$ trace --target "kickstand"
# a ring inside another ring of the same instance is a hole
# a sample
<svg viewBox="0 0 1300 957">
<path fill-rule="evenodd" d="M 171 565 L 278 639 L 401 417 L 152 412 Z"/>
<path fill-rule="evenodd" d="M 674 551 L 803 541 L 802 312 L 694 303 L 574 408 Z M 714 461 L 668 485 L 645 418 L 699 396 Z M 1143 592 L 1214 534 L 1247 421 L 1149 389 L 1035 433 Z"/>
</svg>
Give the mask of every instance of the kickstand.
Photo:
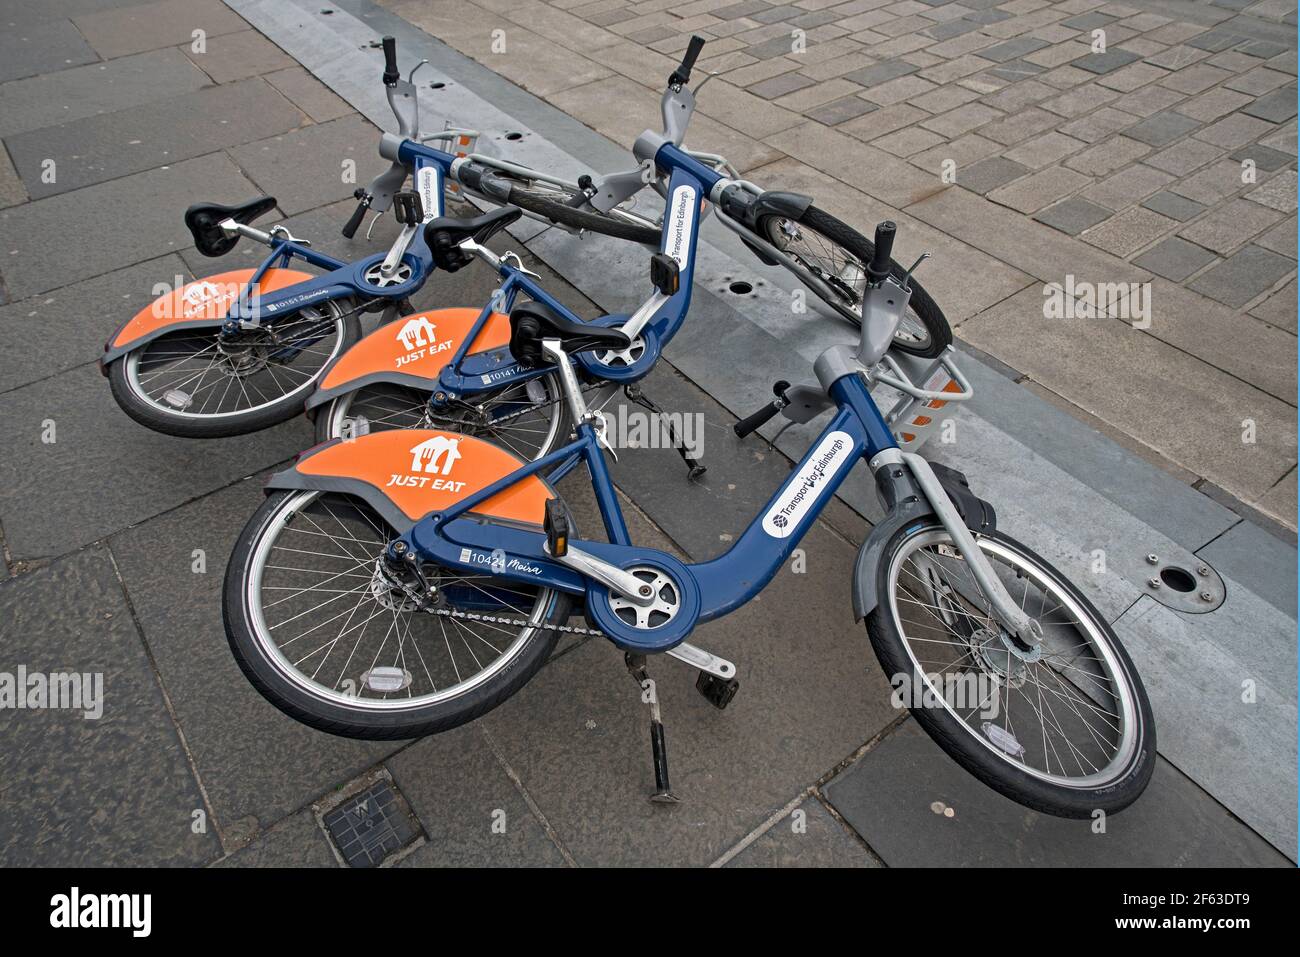
<svg viewBox="0 0 1300 957">
<path fill-rule="evenodd" d="M 697 458 L 693 456 L 674 427 L 671 420 L 665 415 L 661 407 L 645 396 L 637 384 L 630 384 L 624 389 L 628 399 L 652 412 L 666 425 L 669 436 L 674 446 L 688 467 L 690 480 L 696 480 L 708 470 Z"/>
<path fill-rule="evenodd" d="M 651 803 L 668 804 L 680 803 L 680 799 L 670 789 L 665 737 L 656 685 L 649 679 L 645 656 L 630 653 L 625 653 L 626 667 L 640 689 L 645 701 L 647 695 L 651 710 L 651 734 L 652 756 L 655 780 L 655 791 L 650 797 Z"/>
</svg>

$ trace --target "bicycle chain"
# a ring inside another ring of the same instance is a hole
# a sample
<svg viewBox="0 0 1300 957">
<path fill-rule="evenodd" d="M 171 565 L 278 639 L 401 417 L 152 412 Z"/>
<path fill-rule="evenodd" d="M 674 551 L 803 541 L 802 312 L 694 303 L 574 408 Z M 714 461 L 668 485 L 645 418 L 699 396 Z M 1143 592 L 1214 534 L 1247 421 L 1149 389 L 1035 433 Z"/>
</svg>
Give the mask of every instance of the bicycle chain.
<svg viewBox="0 0 1300 957">
<path fill-rule="evenodd" d="M 431 609 L 427 608 L 422 610 L 439 617 L 449 617 L 517 627 L 528 627 L 532 628 L 543 627 L 528 620 L 507 618 L 500 616 L 488 615 L 443 608 Z M 576 626 L 558 625 L 545 625 L 546 629 L 564 633 L 603 638 L 607 637 L 604 633 L 598 630 Z"/>
<path fill-rule="evenodd" d="M 521 416 L 533 414 L 539 410 L 553 405 L 564 400 L 560 399 L 553 399 L 547 402 L 533 405 L 491 420 L 490 427 L 495 427 L 501 423 L 510 421 Z M 609 383 L 601 381 L 584 387 L 580 391 L 585 394 L 599 389 Z M 464 402 L 468 407 L 473 412 L 473 407 Z M 443 416 L 450 419 L 452 416 Z"/>
</svg>

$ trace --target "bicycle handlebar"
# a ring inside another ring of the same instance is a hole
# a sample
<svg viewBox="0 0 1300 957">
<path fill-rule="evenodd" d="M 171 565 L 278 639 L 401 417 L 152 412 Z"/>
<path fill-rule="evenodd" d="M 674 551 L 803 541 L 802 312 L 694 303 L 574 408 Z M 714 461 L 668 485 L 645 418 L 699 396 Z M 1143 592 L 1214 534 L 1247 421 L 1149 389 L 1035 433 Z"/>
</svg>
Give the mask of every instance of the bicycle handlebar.
<svg viewBox="0 0 1300 957">
<path fill-rule="evenodd" d="M 738 437 L 744 438 L 755 431 L 780 412 L 788 403 L 784 394 L 791 384 L 783 379 L 774 384 L 773 391 L 777 398 L 756 412 L 734 424 L 732 429 Z"/>
<path fill-rule="evenodd" d="M 894 222 L 887 220 L 876 225 L 875 240 L 873 256 L 867 270 L 871 278 L 877 282 L 883 281 L 890 273 L 890 264 L 892 256 L 892 249 L 896 232 L 896 226 Z"/>
<path fill-rule="evenodd" d="M 341 231 L 344 237 L 350 239 L 353 237 L 363 221 L 366 213 L 369 208 L 370 199 L 368 195 L 362 195 L 358 204 L 351 217 L 344 226 Z"/>
<path fill-rule="evenodd" d="M 385 68 L 382 78 L 385 85 L 390 87 L 396 84 L 400 78 L 400 74 L 397 63 L 395 38 L 391 36 L 386 36 L 381 39 L 385 60 Z"/>
<path fill-rule="evenodd" d="M 682 60 L 677 69 L 670 75 L 669 84 L 673 86 L 683 86 L 689 83 L 692 70 L 705 43 L 705 39 L 698 35 L 692 35 Z"/>
</svg>

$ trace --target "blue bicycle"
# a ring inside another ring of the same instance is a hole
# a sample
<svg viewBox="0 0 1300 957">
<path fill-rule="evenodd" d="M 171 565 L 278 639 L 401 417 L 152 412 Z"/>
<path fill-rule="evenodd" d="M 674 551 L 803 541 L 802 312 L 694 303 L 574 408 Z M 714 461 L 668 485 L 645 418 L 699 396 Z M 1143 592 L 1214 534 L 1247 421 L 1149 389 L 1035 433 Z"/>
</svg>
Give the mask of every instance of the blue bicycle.
<svg viewBox="0 0 1300 957">
<path fill-rule="evenodd" d="M 624 651 L 629 672 L 646 689 L 648 656 L 664 652 L 699 670 L 698 689 L 717 707 L 726 707 L 738 690 L 735 665 L 687 642 L 697 627 L 743 606 L 773 578 L 854 466 L 868 463 L 888 514 L 863 545 L 852 573 L 855 610 L 900 698 L 941 747 L 982 781 L 1031 808 L 1074 818 L 1123 809 L 1144 790 L 1155 764 L 1155 730 L 1148 699 L 1132 663 L 1105 619 L 1065 577 L 1031 550 L 997 530 L 993 508 L 972 493 L 962 475 L 902 450 L 869 392 L 912 293 L 889 267 L 894 227 L 879 226 L 864 293 L 860 342 L 827 349 L 814 364 L 817 384 L 801 385 L 736 427 L 746 433 L 778 413 L 803 421 L 830 411 L 830 421 L 785 482 L 726 554 L 696 565 L 631 543 L 605 459 L 604 420 L 586 404 L 573 357 L 615 345 L 619 333 L 549 322 L 527 313 L 512 314 L 509 351 L 520 368 L 554 368 L 575 429 L 573 441 L 530 462 L 478 438 L 435 429 L 382 431 L 320 445 L 268 482 L 269 497 L 242 532 L 228 565 L 222 611 L 232 651 L 248 679 L 276 708 L 320 730 L 365 739 L 409 738 L 444 731 L 480 716 L 520 689 L 546 661 L 562 631 L 602 636 Z M 657 165 L 671 173 L 663 252 L 673 256 L 692 247 L 711 172 L 667 140 L 653 150 Z M 604 524 L 604 538 L 581 538 L 554 483 L 580 466 L 587 469 Z M 651 732 L 657 801 L 672 802 L 663 724 L 652 691 Z M 585 628 L 565 624 L 576 609 L 585 617 Z"/>
</svg>

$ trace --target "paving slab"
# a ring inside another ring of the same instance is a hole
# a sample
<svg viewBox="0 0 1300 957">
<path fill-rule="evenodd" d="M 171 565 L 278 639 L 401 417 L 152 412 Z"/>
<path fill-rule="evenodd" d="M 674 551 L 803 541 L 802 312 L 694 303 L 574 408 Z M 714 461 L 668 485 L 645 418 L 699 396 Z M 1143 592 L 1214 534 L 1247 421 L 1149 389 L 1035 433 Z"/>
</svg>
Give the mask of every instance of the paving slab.
<svg viewBox="0 0 1300 957">
<path fill-rule="evenodd" d="M 1294 461 L 1294 409 L 1117 320 L 1072 320 L 1049 322 L 1042 318 L 1042 294 L 1032 289 L 963 324 L 962 337 L 982 349 L 1001 356 L 1054 391 L 1157 450 L 1182 463 L 1196 462 L 1198 472 L 1250 502 L 1261 496 Z M 1094 357 L 1103 348 L 1107 357 L 1107 391 L 1092 390 Z M 1242 420 L 1254 418 L 1266 438 L 1255 444 L 1242 444 Z M 1183 427 L 1179 411 L 1189 404 L 1201 409 L 1199 430 L 1192 432 Z M 1161 389 L 1151 389 L 1153 369 L 1161 369 Z"/>
<path fill-rule="evenodd" d="M 296 419 L 275 428 L 248 436 L 209 440 L 186 440 L 155 433 L 131 421 L 117 406 L 95 365 L 86 365 L 0 395 L 0 411 L 13 425 L 6 454 L 0 461 L 0 516 L 13 557 L 24 559 L 58 555 L 97 540 L 119 528 L 146 519 L 294 455 L 312 444 L 312 433 L 304 419 Z M 41 439 L 52 421 L 55 441 L 48 445 Z"/>
<path fill-rule="evenodd" d="M 566 861 L 495 754 L 488 732 L 479 722 L 424 739 L 390 757 L 386 763 L 398 787 L 424 826 L 428 842 L 402 862 L 403 867 L 516 867 L 565 866 Z"/>
<path fill-rule="evenodd" d="M 81 14 L 103 10 L 137 5 L 141 0 L 8 0 L 5 13 L 6 21 L 21 26 L 53 20 L 64 19 Z"/>
<path fill-rule="evenodd" d="M 24 345 L 23 349 L 0 349 L 0 393 L 96 360 L 102 353 L 102 345 L 117 326 L 156 298 L 154 284 L 167 283 L 175 289 L 177 275 L 188 281 L 189 275 L 185 262 L 172 254 L 0 307 L 0 330 Z"/>
<path fill-rule="evenodd" d="M 1250 314 L 1294 334 L 1297 330 L 1297 296 L 1296 281 L 1293 279 L 1266 299 L 1252 308 Z"/>
<path fill-rule="evenodd" d="M 1135 264 L 1158 275 L 1179 283 L 1217 258 L 1212 252 L 1178 237 L 1170 237 L 1133 259 Z"/>
<path fill-rule="evenodd" d="M 324 122 L 342 117 L 354 112 L 353 108 L 301 67 L 294 67 L 267 74 L 263 78 L 277 89 L 315 122 Z"/>
<path fill-rule="evenodd" d="M 192 244 L 192 237 L 181 216 L 188 206 L 200 199 L 220 203 L 243 202 L 259 194 L 257 189 L 223 154 L 212 154 L 0 211 L 0 254 L 5 282 L 11 297 L 16 300 L 163 255 Z"/>
<path fill-rule="evenodd" d="M 1229 578 L 1225 580 L 1227 600 L 1211 617 L 1178 613 L 1145 596 L 1114 625 L 1148 688 L 1175 685 L 1181 693 L 1152 698 L 1160 752 L 1248 825 L 1292 859 L 1296 859 L 1296 716 L 1295 621 Z"/>
<path fill-rule="evenodd" d="M 0 150 L 0 209 L 26 202 L 28 197 L 20 179 L 6 151 Z"/>
<path fill-rule="evenodd" d="M 64 19 L 28 22 L 6 27 L 6 32 L 0 36 L 0 83 L 97 61 L 99 57 L 88 45 L 71 21 Z"/>
<path fill-rule="evenodd" d="M 339 866 L 315 817 L 309 809 L 296 813 L 279 822 L 233 854 L 218 861 L 214 866 L 224 868 L 331 868 Z"/>
<path fill-rule="evenodd" d="M 1286 615 L 1295 618 L 1297 611 L 1296 568 L 1297 560 L 1294 548 L 1250 522 L 1242 521 L 1196 552 L 1223 576 L 1245 584 L 1250 590 Z"/>
<path fill-rule="evenodd" d="M 0 816 L 0 862 L 9 867 L 170 866 L 202 864 L 222 853 L 213 828 L 197 835 L 191 828 L 194 811 L 206 812 L 204 800 L 167 713 L 166 704 L 106 550 L 96 547 L 0 584 L 0 632 L 4 649 L 2 670 L 13 676 L 21 666 L 30 674 L 65 672 L 102 676 L 102 717 L 87 719 L 79 709 L 9 710 L 0 726 L 0 800 L 11 812 Z"/>
<path fill-rule="evenodd" d="M 99 64 L 93 64 L 0 84 L 0 138 L 16 133 L 165 99 L 209 85 L 209 78 L 178 50 L 166 49 Z"/>
<path fill-rule="evenodd" d="M 884 865 L 846 825 L 837 820 L 820 800 L 810 796 L 726 863 L 727 867 L 773 867 L 872 868 Z"/>
<path fill-rule="evenodd" d="M 823 788 L 832 805 L 891 867 L 977 867 L 1290 866 L 1290 862 L 1232 816 L 1168 762 L 1160 759 L 1150 787 L 1134 805 L 1107 820 L 1105 833 L 1093 833 L 1092 822 L 1059 819 L 1029 811 L 976 781 L 940 750 L 911 719 Z"/>
<path fill-rule="evenodd" d="M 389 165 L 377 153 L 380 131 L 362 117 L 351 115 L 243 145 L 229 150 L 230 155 L 248 177 L 266 193 L 277 198 L 279 208 L 290 215 L 351 196 L 358 185 L 363 186 Z"/>
<path fill-rule="evenodd" d="M 31 197 L 37 199 L 178 162 L 294 129 L 305 123 L 305 116 L 275 88 L 258 78 L 201 90 L 145 106 L 130 108 L 7 137 L 5 143 Z M 55 181 L 46 183 L 46 165 L 54 161 Z"/>
<path fill-rule="evenodd" d="M 320 733 L 295 722 L 266 702 L 244 677 L 231 654 L 222 623 L 221 598 L 225 565 L 240 531 L 263 499 L 263 474 L 113 536 L 111 546 L 142 631 L 170 697 L 218 819 L 232 847 L 239 847 L 256 833 L 362 773 L 401 746 L 401 742 L 361 742 Z M 206 571 L 194 571 L 195 549 L 203 550 Z M 161 461 L 145 451 L 139 451 L 141 461 Z M 299 426 L 297 446 L 310 444 Z"/>
<path fill-rule="evenodd" d="M 201 53 L 189 47 L 184 48 L 191 60 L 217 83 L 226 83 L 296 66 L 295 61 L 257 31 L 244 30 L 210 38 Z"/>
<path fill-rule="evenodd" d="M 1034 219 L 1070 235 L 1076 235 L 1112 216 L 1111 210 L 1076 196 L 1054 204 L 1034 214 Z"/>
<path fill-rule="evenodd" d="M 1241 307 L 1272 288 L 1277 282 L 1296 270 L 1296 261 L 1258 246 L 1249 245 L 1236 252 L 1219 265 L 1207 271 L 1190 284 L 1190 288 L 1232 307 Z"/>
<path fill-rule="evenodd" d="M 1168 191 L 1162 191 L 1144 201 L 1143 206 L 1165 216 L 1181 221 L 1185 221 L 1193 218 L 1203 212 L 1206 207 L 1199 203 Z"/>
<path fill-rule="evenodd" d="M 219 0 L 162 0 L 162 2 L 144 4 L 76 16 L 72 19 L 80 32 L 102 58 L 111 59 L 160 48 L 193 43 L 195 30 L 202 31 L 208 38 L 247 29 L 247 24 Z"/>
</svg>

